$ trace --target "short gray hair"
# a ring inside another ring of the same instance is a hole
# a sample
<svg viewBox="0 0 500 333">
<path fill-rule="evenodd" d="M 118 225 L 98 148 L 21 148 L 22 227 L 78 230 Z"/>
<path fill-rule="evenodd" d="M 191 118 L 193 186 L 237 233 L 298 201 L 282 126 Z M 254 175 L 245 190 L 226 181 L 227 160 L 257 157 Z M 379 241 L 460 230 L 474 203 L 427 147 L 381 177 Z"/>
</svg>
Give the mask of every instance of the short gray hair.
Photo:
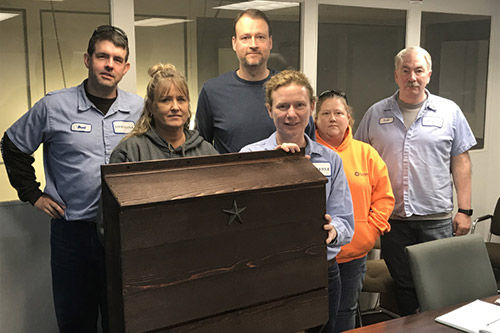
<svg viewBox="0 0 500 333">
<path fill-rule="evenodd" d="M 430 72 L 432 69 L 432 60 L 431 56 L 425 49 L 420 47 L 421 46 L 411 46 L 402 50 L 395 56 L 394 60 L 395 66 L 395 70 L 399 70 L 398 69 L 403 61 L 403 57 L 407 54 L 412 53 L 422 54 L 424 58 L 426 61 L 428 69 Z"/>
</svg>

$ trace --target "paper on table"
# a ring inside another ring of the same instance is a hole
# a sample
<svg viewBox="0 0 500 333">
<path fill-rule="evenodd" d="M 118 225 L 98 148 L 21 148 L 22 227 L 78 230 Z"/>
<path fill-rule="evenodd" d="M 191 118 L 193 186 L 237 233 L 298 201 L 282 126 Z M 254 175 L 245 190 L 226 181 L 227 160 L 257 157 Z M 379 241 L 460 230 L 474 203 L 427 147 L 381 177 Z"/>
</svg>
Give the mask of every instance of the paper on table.
<svg viewBox="0 0 500 333">
<path fill-rule="evenodd" d="M 500 333 L 500 318 L 499 318 L 485 327 L 481 329 L 480 329 L 479 333 Z"/>
<path fill-rule="evenodd" d="M 466 332 L 477 333 L 500 333 L 500 306 L 479 300 L 476 300 L 457 309 L 436 318 L 434 319 L 438 322 Z"/>
</svg>

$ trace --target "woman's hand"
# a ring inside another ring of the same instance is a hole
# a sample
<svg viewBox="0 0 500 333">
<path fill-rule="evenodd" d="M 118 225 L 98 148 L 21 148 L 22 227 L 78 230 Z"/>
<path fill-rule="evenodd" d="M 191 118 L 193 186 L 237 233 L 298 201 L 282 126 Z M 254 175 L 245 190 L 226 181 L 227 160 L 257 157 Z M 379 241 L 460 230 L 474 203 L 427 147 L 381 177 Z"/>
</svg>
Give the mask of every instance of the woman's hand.
<svg viewBox="0 0 500 333">
<path fill-rule="evenodd" d="M 328 223 L 323 225 L 323 229 L 329 233 L 325 242 L 327 245 L 334 241 L 336 239 L 337 235 L 337 234 L 336 230 L 332 224 L 330 224 L 332 219 L 330 215 L 326 213 L 324 217 L 327 222 Z"/>
<path fill-rule="evenodd" d="M 281 149 L 286 152 L 288 152 L 295 153 L 300 152 L 300 148 L 297 144 L 293 143 L 282 143 L 275 148 L 277 149 Z"/>
</svg>

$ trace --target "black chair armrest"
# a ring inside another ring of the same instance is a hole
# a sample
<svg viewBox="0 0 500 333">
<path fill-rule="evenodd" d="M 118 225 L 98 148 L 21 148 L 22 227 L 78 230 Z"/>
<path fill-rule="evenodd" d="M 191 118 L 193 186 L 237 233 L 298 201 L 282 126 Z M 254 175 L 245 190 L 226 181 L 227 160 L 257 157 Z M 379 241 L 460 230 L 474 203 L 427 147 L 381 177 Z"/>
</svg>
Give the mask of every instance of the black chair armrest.
<svg viewBox="0 0 500 333">
<path fill-rule="evenodd" d="M 488 215 L 484 215 L 477 218 L 472 222 L 471 234 L 474 234 L 476 226 L 478 223 L 492 218 L 494 216 L 489 214 Z"/>
</svg>

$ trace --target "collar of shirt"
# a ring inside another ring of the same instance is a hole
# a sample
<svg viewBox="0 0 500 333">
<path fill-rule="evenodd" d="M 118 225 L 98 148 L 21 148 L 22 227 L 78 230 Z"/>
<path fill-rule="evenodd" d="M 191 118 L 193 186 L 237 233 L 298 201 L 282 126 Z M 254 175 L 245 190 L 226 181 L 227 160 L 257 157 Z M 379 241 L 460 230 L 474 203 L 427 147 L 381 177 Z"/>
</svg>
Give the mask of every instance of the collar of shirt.
<svg viewBox="0 0 500 333">
<path fill-rule="evenodd" d="M 313 155 L 317 155 L 321 156 L 321 146 L 319 145 L 313 145 L 312 143 L 313 141 L 306 135 L 308 134 L 304 134 L 307 144 L 306 148 L 305 149 L 305 154 L 311 156 L 312 159 Z"/>
<path fill-rule="evenodd" d="M 403 122 L 403 116 L 397 101 L 399 91 L 398 89 L 391 97 L 386 100 L 386 104 L 383 111 L 388 111 L 394 113 L 395 116 Z M 416 119 L 420 118 L 425 112 L 430 111 L 436 112 L 437 108 L 433 102 L 432 95 L 427 89 L 425 89 L 427 96 L 428 96 L 418 114 Z"/>
<path fill-rule="evenodd" d="M 130 113 L 132 109 L 123 96 L 124 92 L 117 87 L 117 97 L 114 103 L 112 104 L 105 117 L 109 117 L 119 111 L 121 112 Z M 78 87 L 78 111 L 84 112 L 89 110 L 92 108 L 96 109 L 95 105 L 90 101 L 86 95 L 83 81 Z"/>
</svg>

